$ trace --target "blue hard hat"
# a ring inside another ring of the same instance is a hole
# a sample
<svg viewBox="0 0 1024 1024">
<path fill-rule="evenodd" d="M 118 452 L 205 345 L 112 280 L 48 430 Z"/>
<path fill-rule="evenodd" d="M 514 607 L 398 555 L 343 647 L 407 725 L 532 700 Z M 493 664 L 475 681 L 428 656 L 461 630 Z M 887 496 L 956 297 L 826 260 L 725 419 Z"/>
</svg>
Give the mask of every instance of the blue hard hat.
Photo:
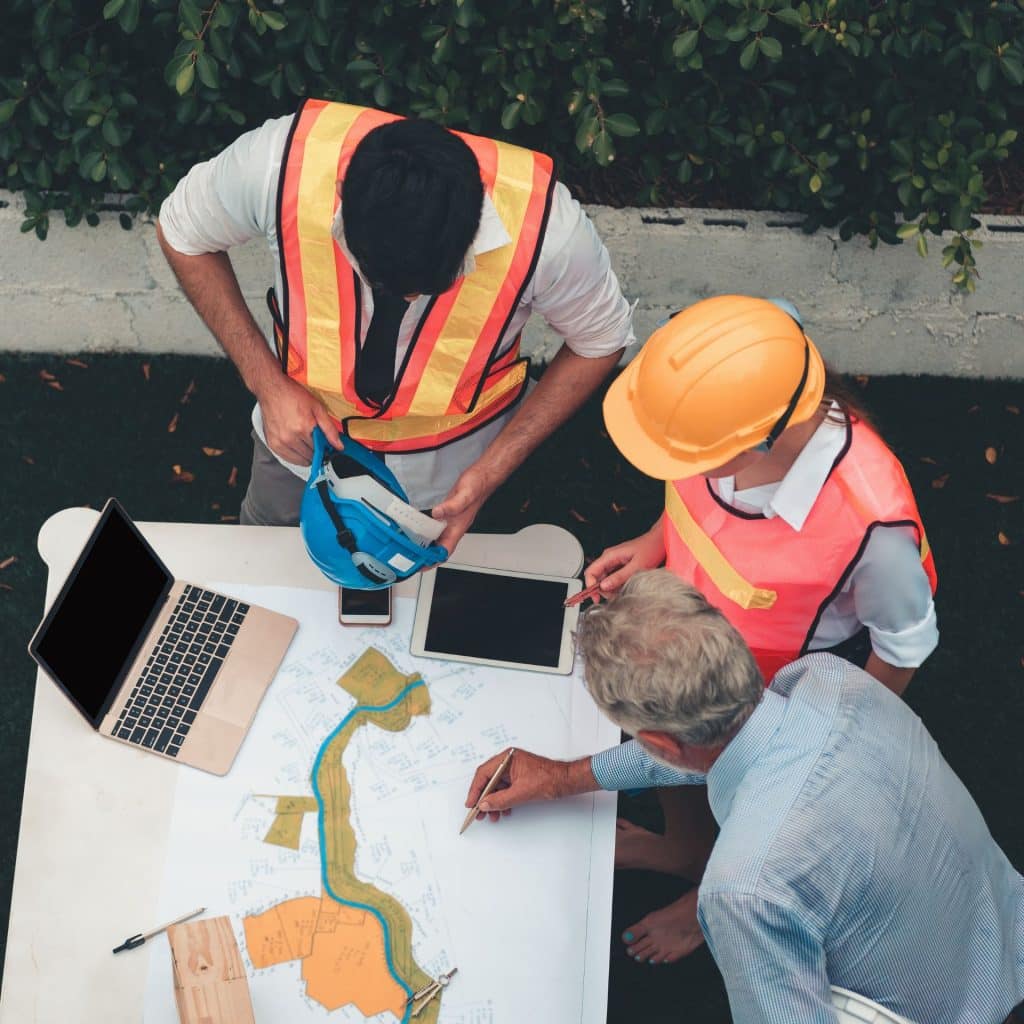
<svg viewBox="0 0 1024 1024">
<path fill-rule="evenodd" d="M 362 590 L 379 590 L 448 558 L 448 551 L 417 532 L 417 527 L 437 524 L 410 506 L 403 489 L 381 458 L 354 440 L 345 437 L 343 451 L 332 448 L 319 428 L 313 429 L 313 458 L 300 509 L 300 528 L 309 557 L 328 578 L 342 586 Z"/>
</svg>

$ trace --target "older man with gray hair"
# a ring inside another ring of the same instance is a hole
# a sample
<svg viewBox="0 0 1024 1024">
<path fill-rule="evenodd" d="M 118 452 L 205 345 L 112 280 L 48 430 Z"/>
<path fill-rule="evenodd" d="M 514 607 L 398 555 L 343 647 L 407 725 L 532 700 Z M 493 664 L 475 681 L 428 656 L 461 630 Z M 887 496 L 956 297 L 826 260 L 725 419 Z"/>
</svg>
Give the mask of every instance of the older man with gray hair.
<svg viewBox="0 0 1024 1024">
<path fill-rule="evenodd" d="M 942 756 L 918 717 L 897 697 L 860 669 L 825 653 L 803 657 L 780 671 L 767 691 L 743 638 L 700 593 L 664 569 L 634 575 L 617 599 L 588 611 L 578 632 L 587 685 L 600 709 L 635 738 L 611 755 L 560 763 L 517 749 L 502 782 L 479 806 L 494 819 L 519 804 L 602 789 L 706 783 L 719 834 L 699 888 L 699 922 L 726 984 L 736 1024 L 836 1024 L 829 984 L 853 990 L 912 1020 L 928 1024 L 994 1024 L 1014 1020 L 1013 1008 L 1024 996 L 1024 881 L 994 841 L 973 799 Z M 500 755 L 479 767 L 466 799 L 471 808 L 500 762 Z M 659 963 L 658 951 L 645 935 L 626 936 L 635 959 Z"/>
</svg>

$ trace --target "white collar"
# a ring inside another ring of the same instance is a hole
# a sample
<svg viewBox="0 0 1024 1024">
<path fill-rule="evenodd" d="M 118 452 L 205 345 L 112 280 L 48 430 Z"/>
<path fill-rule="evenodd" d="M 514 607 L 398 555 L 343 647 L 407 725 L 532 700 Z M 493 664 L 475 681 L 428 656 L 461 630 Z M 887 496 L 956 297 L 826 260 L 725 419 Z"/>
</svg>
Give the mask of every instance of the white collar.
<svg viewBox="0 0 1024 1024">
<path fill-rule="evenodd" d="M 485 191 L 481 212 L 481 217 L 475 237 L 466 256 L 459 276 L 469 275 L 475 269 L 475 257 L 510 244 L 512 240 L 500 215 L 490 196 Z M 347 260 L 355 270 L 364 284 L 368 283 L 358 263 L 345 243 L 342 208 L 340 201 L 332 222 L 332 235 Z"/>
<path fill-rule="evenodd" d="M 828 414 L 805 445 L 781 481 L 737 491 L 735 487 L 735 477 L 721 478 L 715 481 L 719 497 L 729 504 L 752 507 L 767 518 L 780 517 L 797 532 L 801 530 L 825 483 L 834 464 L 846 441 L 848 426 L 836 423 L 836 414 L 841 412 L 837 403 L 833 402 Z"/>
</svg>

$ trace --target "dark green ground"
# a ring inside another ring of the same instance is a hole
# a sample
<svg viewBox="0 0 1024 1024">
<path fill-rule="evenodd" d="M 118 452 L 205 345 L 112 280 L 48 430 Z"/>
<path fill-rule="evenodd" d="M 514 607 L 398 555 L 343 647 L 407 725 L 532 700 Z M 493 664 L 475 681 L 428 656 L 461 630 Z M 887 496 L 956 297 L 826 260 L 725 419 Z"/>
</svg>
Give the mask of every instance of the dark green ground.
<svg viewBox="0 0 1024 1024">
<path fill-rule="evenodd" d="M 45 573 L 34 543 L 40 524 L 66 505 L 99 505 L 113 493 L 137 519 L 212 522 L 235 515 L 248 478 L 250 401 L 226 361 L 193 358 L 85 357 L 81 368 L 57 357 L 0 360 L 0 493 L 2 497 L 0 564 L 13 555 L 18 560 L 0 571 L 0 649 L 4 657 L 4 703 L 0 727 L 0 814 L 8 824 L 0 840 L 0 907 L 8 911 L 30 720 L 34 669 L 24 647 L 42 609 Z M 938 566 L 941 645 L 915 680 L 908 696 L 981 806 L 995 836 L 1018 868 L 1024 866 L 1024 816 L 1020 814 L 1024 756 L 1020 735 L 1024 697 L 1024 514 L 1024 502 L 1000 503 L 985 495 L 1024 495 L 1024 413 L 1024 384 L 881 377 L 866 384 L 864 396 L 882 430 L 903 460 L 919 498 Z M 483 530 L 512 531 L 537 520 L 561 524 L 578 534 L 589 556 L 647 527 L 658 513 L 661 489 L 622 462 L 602 432 L 598 402 L 592 402 L 504 486 L 477 521 Z M 654 1024 L 722 1024 L 728 1017 L 722 985 L 705 950 L 676 966 L 652 968 L 631 963 L 613 938 L 609 1021 Z M 616 886 L 616 934 L 674 891 L 658 879 L 624 872 Z M 644 808 L 623 800 L 623 811 L 642 815 Z M 994 448 L 995 462 L 986 461 L 986 448 Z M 53 374 L 58 390 L 40 374 Z M 202 447 L 224 451 L 206 456 Z"/>
</svg>

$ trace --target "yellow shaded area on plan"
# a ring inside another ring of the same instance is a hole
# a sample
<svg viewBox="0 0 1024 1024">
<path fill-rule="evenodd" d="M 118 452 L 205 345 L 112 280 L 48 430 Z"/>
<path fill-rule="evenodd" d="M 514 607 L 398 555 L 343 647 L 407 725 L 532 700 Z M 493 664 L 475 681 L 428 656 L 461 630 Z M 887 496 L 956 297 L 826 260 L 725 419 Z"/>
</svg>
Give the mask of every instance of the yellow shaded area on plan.
<svg viewBox="0 0 1024 1024">
<path fill-rule="evenodd" d="M 307 813 L 315 813 L 320 809 L 315 797 L 280 796 L 277 800 L 275 818 L 265 837 L 263 842 L 295 850 L 299 850 L 303 816 Z"/>
<path fill-rule="evenodd" d="M 321 857 L 325 890 L 320 896 L 289 900 L 244 919 L 247 946 L 254 966 L 261 967 L 301 958 L 307 994 L 330 1010 L 352 1003 L 367 1017 L 388 1009 L 401 1021 L 407 1020 L 407 989 L 415 992 L 434 981 L 417 965 L 412 952 L 412 922 L 406 909 L 392 896 L 357 878 L 354 870 L 357 841 L 349 819 L 353 795 L 343 764 L 343 753 L 356 730 L 369 723 L 389 732 L 404 731 L 415 716 L 430 714 L 430 695 L 420 676 L 401 674 L 381 652 L 369 647 L 336 683 L 354 697 L 358 703 L 322 746 L 315 763 L 313 781 L 317 810 L 322 806 Z M 436 1024 L 441 999 L 434 999 L 415 1020 L 421 1024 Z M 282 811 L 282 801 L 308 798 L 278 798 L 278 816 L 270 832 L 284 818 L 296 818 L 301 831 L 301 809 Z M 289 839 L 292 822 L 286 822 L 280 830 Z"/>
</svg>

